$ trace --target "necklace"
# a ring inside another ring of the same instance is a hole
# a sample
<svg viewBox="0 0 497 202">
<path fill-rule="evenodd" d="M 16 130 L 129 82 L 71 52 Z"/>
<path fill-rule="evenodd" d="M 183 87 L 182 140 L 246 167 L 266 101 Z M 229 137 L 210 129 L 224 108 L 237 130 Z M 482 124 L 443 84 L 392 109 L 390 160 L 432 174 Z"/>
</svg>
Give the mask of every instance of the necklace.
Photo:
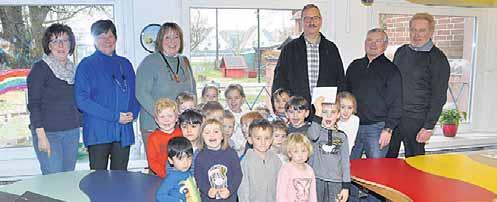
<svg viewBox="0 0 497 202">
<path fill-rule="evenodd" d="M 161 51 L 160 53 L 163 59 L 166 64 L 166 65 L 171 72 L 172 74 L 172 79 L 176 81 L 176 83 L 179 83 L 180 82 L 179 73 L 178 75 L 179 71 L 179 66 L 180 60 L 179 62 L 179 57 L 175 58 L 177 59 L 176 71 L 174 72 L 171 66 L 168 62 L 163 53 Z"/>
</svg>

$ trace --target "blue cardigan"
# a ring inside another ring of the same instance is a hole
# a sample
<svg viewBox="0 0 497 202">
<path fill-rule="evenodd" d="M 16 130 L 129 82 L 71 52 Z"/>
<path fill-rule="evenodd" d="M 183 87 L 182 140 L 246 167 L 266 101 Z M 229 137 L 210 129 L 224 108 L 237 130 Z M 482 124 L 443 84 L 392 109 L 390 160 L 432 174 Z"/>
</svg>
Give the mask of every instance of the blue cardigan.
<svg viewBox="0 0 497 202">
<path fill-rule="evenodd" d="M 135 96 L 135 74 L 131 63 L 125 58 L 115 54 L 108 56 L 97 50 L 91 55 L 82 59 L 78 66 L 75 77 L 75 95 L 77 107 L 84 113 L 83 136 L 85 146 L 117 142 L 121 142 L 121 146 L 124 147 L 134 144 L 134 136 L 133 123 L 123 124 L 119 123 L 120 112 L 132 112 L 135 119 L 138 115 L 140 108 Z"/>
</svg>

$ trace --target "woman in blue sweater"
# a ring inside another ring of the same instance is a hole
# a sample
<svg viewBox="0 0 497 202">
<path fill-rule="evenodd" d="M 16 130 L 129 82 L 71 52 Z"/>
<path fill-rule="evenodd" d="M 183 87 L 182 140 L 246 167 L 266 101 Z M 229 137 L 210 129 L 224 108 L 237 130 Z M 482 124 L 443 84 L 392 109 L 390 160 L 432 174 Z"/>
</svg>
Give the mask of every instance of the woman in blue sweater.
<svg viewBox="0 0 497 202">
<path fill-rule="evenodd" d="M 126 170 L 129 158 L 130 145 L 134 144 L 134 138 L 133 121 L 137 116 L 139 112 L 139 105 L 135 97 L 135 74 L 131 63 L 126 58 L 119 56 L 115 53 L 116 41 L 117 37 L 115 25 L 109 20 L 100 20 L 92 24 L 91 28 L 91 32 L 94 38 L 96 50 L 93 54 L 83 59 L 80 63 L 76 71 L 75 94 L 77 105 L 84 115 L 83 138 L 85 144 L 88 148 L 90 165 L 90 169 L 107 169 L 109 156 L 112 156 L 110 170 Z"/>
</svg>

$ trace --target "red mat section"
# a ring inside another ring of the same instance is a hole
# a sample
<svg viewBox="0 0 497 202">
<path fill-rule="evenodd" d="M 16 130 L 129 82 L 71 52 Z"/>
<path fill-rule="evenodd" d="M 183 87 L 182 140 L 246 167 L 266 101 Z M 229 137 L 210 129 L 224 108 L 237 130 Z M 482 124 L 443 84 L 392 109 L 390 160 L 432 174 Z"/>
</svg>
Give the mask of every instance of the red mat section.
<svg viewBox="0 0 497 202">
<path fill-rule="evenodd" d="M 425 173 L 410 166 L 403 159 L 385 159 L 359 159 L 351 161 L 351 175 L 357 178 L 388 187 L 396 190 L 406 195 L 416 202 L 424 202 L 435 201 L 439 202 L 452 201 L 491 201 L 497 199 L 497 195 L 481 187 L 464 182 L 450 179 Z"/>
</svg>

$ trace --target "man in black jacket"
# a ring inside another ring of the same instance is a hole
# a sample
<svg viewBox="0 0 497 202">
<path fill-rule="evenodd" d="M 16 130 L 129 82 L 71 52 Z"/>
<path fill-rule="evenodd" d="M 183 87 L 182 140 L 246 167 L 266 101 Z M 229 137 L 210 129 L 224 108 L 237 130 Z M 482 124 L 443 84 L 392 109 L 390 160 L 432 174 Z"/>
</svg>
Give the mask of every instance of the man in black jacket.
<svg viewBox="0 0 497 202">
<path fill-rule="evenodd" d="M 447 97 L 448 82 L 450 74 L 450 67 L 447 59 L 444 53 L 434 45 L 431 39 L 434 31 L 435 23 L 433 17 L 427 13 L 418 13 L 412 17 L 409 24 L 410 32 L 410 44 L 403 45 L 396 51 L 393 62 L 398 66 L 402 76 L 403 98 L 402 116 L 400 122 L 393 135 L 387 157 L 397 158 L 401 140 L 404 144 L 405 152 L 405 157 L 408 157 L 425 154 L 425 144 L 431 137 L 439 116 L 446 101 Z"/>
<path fill-rule="evenodd" d="M 348 90 L 356 97 L 357 103 L 357 114 L 360 119 L 360 123 L 356 140 L 351 153 L 351 159 L 361 158 L 362 154 L 365 153 L 367 158 L 384 158 L 387 153 L 393 129 L 397 126 L 400 120 L 402 102 L 401 98 L 402 92 L 402 83 L 400 73 L 398 69 L 384 54 L 388 44 L 388 35 L 381 29 L 376 28 L 368 31 L 365 43 L 366 56 L 362 58 L 354 60 L 348 67 L 346 77 L 346 85 Z"/>
<path fill-rule="evenodd" d="M 322 22 L 322 18 L 318 6 L 311 4 L 307 4 L 302 11 L 302 22 L 304 30 L 303 34 L 298 38 L 293 40 L 283 47 L 277 64 L 275 69 L 272 88 L 272 93 L 280 88 L 286 88 L 294 95 L 298 95 L 303 96 L 310 104 L 312 89 L 315 87 L 330 86 L 338 86 L 339 90 L 343 90 L 345 77 L 342 61 L 338 50 L 335 44 L 324 37 L 320 32 Z"/>
</svg>

